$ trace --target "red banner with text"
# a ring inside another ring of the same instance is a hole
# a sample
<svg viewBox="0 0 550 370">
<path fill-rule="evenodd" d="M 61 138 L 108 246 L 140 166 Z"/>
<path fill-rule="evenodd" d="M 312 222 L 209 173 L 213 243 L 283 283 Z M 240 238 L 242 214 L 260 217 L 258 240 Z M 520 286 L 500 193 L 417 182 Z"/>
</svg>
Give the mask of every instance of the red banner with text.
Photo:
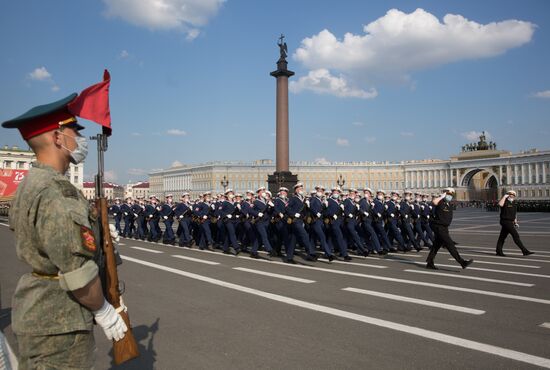
<svg viewBox="0 0 550 370">
<path fill-rule="evenodd" d="M 0 200 L 7 200 L 12 199 L 15 195 L 16 190 L 19 184 L 24 178 L 29 170 L 4 169 L 0 169 Z"/>
</svg>

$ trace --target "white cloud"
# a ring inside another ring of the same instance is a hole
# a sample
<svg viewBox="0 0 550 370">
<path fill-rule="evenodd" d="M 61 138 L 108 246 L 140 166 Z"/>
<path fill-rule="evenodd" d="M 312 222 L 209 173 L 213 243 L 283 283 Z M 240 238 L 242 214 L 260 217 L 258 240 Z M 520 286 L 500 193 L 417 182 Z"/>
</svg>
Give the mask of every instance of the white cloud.
<svg viewBox="0 0 550 370">
<path fill-rule="evenodd" d="M 129 57 L 130 55 L 128 51 L 126 50 L 122 50 L 119 55 L 119 59 L 125 59 Z"/>
<path fill-rule="evenodd" d="M 465 132 L 461 133 L 461 136 L 470 141 L 478 141 L 480 136 L 484 133 L 483 132 L 473 131 L 467 131 L 469 132 Z M 491 139 L 492 137 L 490 133 L 486 131 L 485 132 L 486 139 Z"/>
<path fill-rule="evenodd" d="M 549 99 L 550 97 L 550 90 L 546 90 L 544 91 L 540 91 L 532 94 L 531 96 L 537 98 L 542 98 Z"/>
<path fill-rule="evenodd" d="M 108 182 L 114 182 L 117 180 L 118 176 L 114 170 L 107 170 L 109 171 L 104 171 L 104 180 Z"/>
<path fill-rule="evenodd" d="M 349 140 L 344 138 L 337 138 L 336 140 L 336 144 L 339 146 L 344 146 L 346 147 L 350 145 L 349 142 Z"/>
<path fill-rule="evenodd" d="M 357 127 L 361 127 L 365 126 L 365 123 L 364 122 L 356 121 L 357 122 L 352 122 L 352 125 Z"/>
<path fill-rule="evenodd" d="M 461 15 L 446 14 L 441 21 L 435 16 L 420 8 L 409 14 L 392 8 L 383 16 L 364 26 L 361 34 L 346 33 L 341 40 L 326 29 L 313 36 L 303 39 L 300 46 L 293 55 L 294 59 L 300 62 L 311 71 L 324 70 L 331 74 L 338 74 L 346 81 L 354 81 L 356 88 L 365 90 L 365 86 L 373 87 L 376 83 L 390 81 L 411 82 L 410 73 L 415 71 L 460 61 L 493 57 L 504 53 L 508 50 L 523 45 L 531 40 L 536 27 L 533 23 L 517 20 L 509 20 L 481 24 L 467 19 Z"/>
<path fill-rule="evenodd" d="M 400 135 L 404 137 L 413 137 L 414 135 L 414 133 L 412 132 L 402 132 L 404 131 L 400 132 Z"/>
<path fill-rule="evenodd" d="M 46 68 L 43 66 L 33 70 L 33 71 L 28 74 L 28 77 L 32 80 L 42 81 L 46 81 L 51 80 L 52 76 L 50 72 L 48 72 Z"/>
<path fill-rule="evenodd" d="M 351 97 L 367 99 L 373 98 L 378 95 L 376 89 L 372 88 L 367 91 L 350 86 L 345 77 L 341 75 L 338 77 L 332 75 L 327 69 L 321 68 L 309 72 L 307 76 L 300 77 L 298 81 L 292 81 L 290 85 L 290 90 L 295 93 L 298 93 L 304 90 L 309 90 L 319 94 L 330 94 L 341 97 Z"/>
<path fill-rule="evenodd" d="M 138 168 L 129 168 L 126 173 L 129 175 L 134 176 L 142 176 L 148 174 L 148 171 L 144 169 Z"/>
<path fill-rule="evenodd" d="M 367 136 L 366 138 L 365 136 L 365 141 L 368 143 L 374 143 L 376 141 L 376 137 L 372 136 Z"/>
<path fill-rule="evenodd" d="M 166 131 L 167 134 L 173 136 L 186 136 L 187 134 L 187 132 L 183 130 L 177 129 L 170 129 Z"/>
<path fill-rule="evenodd" d="M 318 157 L 320 158 L 315 158 L 314 163 L 319 164 L 330 164 L 330 160 L 329 162 L 325 157 Z"/>
<path fill-rule="evenodd" d="M 200 32 L 198 28 L 206 25 L 210 18 L 214 17 L 225 0 L 142 0 L 138 1 L 132 0 L 103 0 L 106 6 L 105 14 L 107 17 L 120 18 L 134 25 L 146 27 L 152 30 L 179 30 L 187 33 L 187 39 L 192 40 L 198 36 Z"/>
</svg>

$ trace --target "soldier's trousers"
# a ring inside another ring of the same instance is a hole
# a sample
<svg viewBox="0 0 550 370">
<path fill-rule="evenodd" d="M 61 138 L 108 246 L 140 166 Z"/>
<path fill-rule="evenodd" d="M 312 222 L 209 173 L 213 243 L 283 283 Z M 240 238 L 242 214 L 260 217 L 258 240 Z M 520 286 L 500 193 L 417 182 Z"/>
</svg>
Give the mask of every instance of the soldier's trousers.
<svg viewBox="0 0 550 370">
<path fill-rule="evenodd" d="M 365 247 L 357 231 L 357 223 L 355 219 L 351 219 L 349 217 L 345 223 L 345 226 L 347 230 L 351 240 L 355 245 L 357 249 L 357 252 L 362 253 L 366 252 L 365 251 Z"/>
<path fill-rule="evenodd" d="M 128 217 L 124 217 L 124 223 L 125 221 L 124 229 L 122 235 L 131 239 L 134 228 L 134 219 L 129 216 Z"/>
<path fill-rule="evenodd" d="M 345 257 L 349 255 L 348 254 L 347 245 L 344 239 L 341 227 L 343 222 L 339 219 L 338 220 L 334 220 L 330 223 L 330 227 L 329 232 L 331 243 L 338 248 L 341 257 Z"/>
<path fill-rule="evenodd" d="M 427 233 L 425 235 L 422 225 L 421 220 L 417 219 L 414 224 L 414 229 L 417 235 L 416 239 L 419 246 L 420 245 L 420 241 L 423 241 L 425 246 L 429 246 L 432 244 Z"/>
<path fill-rule="evenodd" d="M 304 251 L 309 255 L 315 255 L 316 253 L 315 248 L 311 245 L 308 234 L 305 229 L 303 220 L 299 219 L 295 219 L 291 225 L 291 231 L 292 235 L 298 242 Z"/>
<path fill-rule="evenodd" d="M 431 226 L 434 232 L 435 236 L 435 240 L 433 245 L 427 258 L 427 262 L 430 264 L 434 264 L 434 259 L 437 253 L 441 246 L 444 246 L 455 259 L 455 260 L 461 264 L 464 262 L 457 249 L 456 249 L 454 241 L 451 239 L 448 228 L 447 226 L 433 224 Z"/>
<path fill-rule="evenodd" d="M 158 232 L 158 228 L 157 230 L 158 225 L 158 221 L 153 218 L 149 220 L 150 238 L 153 241 L 158 241 L 159 237 L 160 239 L 160 235 Z"/>
<path fill-rule="evenodd" d="M 95 343 L 92 331 L 78 331 L 64 334 L 45 336 L 40 336 L 18 335 L 17 337 L 19 352 L 19 370 L 56 370 L 58 369 L 69 370 L 93 369 L 94 358 L 93 354 L 95 347 Z"/>
<path fill-rule="evenodd" d="M 385 250 L 389 250 L 392 247 L 390 243 L 386 232 L 384 228 L 384 224 L 383 220 L 373 221 L 373 226 L 379 238 L 379 241 L 381 245 Z"/>
<path fill-rule="evenodd" d="M 408 221 L 403 221 L 402 226 L 405 231 L 408 241 L 409 247 L 411 243 L 417 250 L 419 247 L 419 245 L 415 238 L 412 224 Z"/>
<path fill-rule="evenodd" d="M 286 259 L 293 259 L 295 246 L 291 244 L 291 240 L 289 232 L 289 227 L 285 220 L 278 220 L 274 225 L 274 227 L 278 236 L 279 243 L 278 250 L 280 252 L 282 246 L 286 247 L 285 248 Z"/>
<path fill-rule="evenodd" d="M 189 217 L 184 218 L 179 220 L 179 223 L 177 231 L 177 235 L 179 238 L 179 245 L 182 246 L 187 244 L 191 242 L 191 236 L 189 227 L 190 221 Z"/>
<path fill-rule="evenodd" d="M 509 233 L 512 237 L 515 243 L 521 250 L 524 254 L 528 251 L 523 244 L 520 238 L 519 234 L 516 229 L 513 221 L 501 220 L 500 223 L 502 228 L 497 243 L 496 249 L 497 253 L 502 253 L 504 242 L 507 237 Z"/>
<path fill-rule="evenodd" d="M 146 233 L 144 228 L 145 224 L 144 220 L 144 216 L 140 215 L 137 219 L 137 228 L 136 237 L 143 240 L 145 237 Z"/>
<path fill-rule="evenodd" d="M 269 225 L 269 221 L 256 221 L 255 226 L 256 230 L 264 247 L 265 251 L 269 252 L 273 251 L 268 237 L 267 229 Z M 252 252 L 256 254 L 259 243 L 256 243 L 252 248 Z"/>
<path fill-rule="evenodd" d="M 325 233 L 323 229 L 323 221 L 320 219 L 316 219 L 310 226 L 314 239 L 318 239 L 321 246 L 327 257 L 328 256 L 332 255 L 332 251 L 330 247 L 327 242 Z M 313 242 L 312 245 L 314 245 Z"/>
<path fill-rule="evenodd" d="M 229 249 L 229 245 L 231 245 L 236 252 L 240 250 L 240 248 L 236 238 L 235 225 L 236 223 L 232 220 L 226 220 L 222 222 L 225 230 L 223 245 L 223 250 L 227 252 Z"/>
<path fill-rule="evenodd" d="M 367 219 L 365 219 L 361 224 L 361 228 L 364 234 L 365 239 L 367 242 L 368 247 L 370 252 L 374 251 L 379 252 L 382 250 L 378 237 L 371 223 L 371 220 Z"/>
<path fill-rule="evenodd" d="M 400 249 L 402 249 L 402 250 L 406 248 L 405 245 L 403 238 L 398 228 L 397 224 L 397 220 L 390 220 L 390 222 L 388 222 L 389 232 L 390 236 L 397 240 Z"/>
<path fill-rule="evenodd" d="M 121 216 L 115 216 L 114 221 L 115 219 L 115 227 L 119 234 L 122 234 L 122 231 L 120 223 L 121 223 Z"/>
<path fill-rule="evenodd" d="M 168 219 L 163 222 L 165 226 L 165 232 L 163 236 L 163 242 L 166 243 L 170 243 L 174 241 L 175 239 L 174 233 L 172 225 L 173 225 L 173 221 L 172 219 Z"/>
<path fill-rule="evenodd" d="M 435 239 L 434 238 L 433 232 L 428 221 L 426 220 L 422 220 L 421 225 L 423 231 L 425 231 L 425 233 L 426 237 L 431 241 L 432 245 Z"/>
</svg>

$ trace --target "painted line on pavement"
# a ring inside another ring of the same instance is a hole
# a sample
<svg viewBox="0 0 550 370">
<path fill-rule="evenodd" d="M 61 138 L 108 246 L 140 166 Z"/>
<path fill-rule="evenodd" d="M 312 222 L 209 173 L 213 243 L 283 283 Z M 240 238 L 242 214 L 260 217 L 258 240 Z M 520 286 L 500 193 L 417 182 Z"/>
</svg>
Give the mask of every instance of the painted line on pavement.
<svg viewBox="0 0 550 370">
<path fill-rule="evenodd" d="M 173 273 L 182 276 L 219 286 L 268 299 L 297 307 L 327 314 L 393 330 L 444 343 L 501 357 L 542 367 L 550 368 L 550 359 L 537 356 L 488 344 L 478 342 L 442 333 L 371 317 L 316 304 L 276 294 L 270 293 L 208 277 L 184 271 L 145 261 L 125 256 L 122 256 L 123 259 L 146 266 Z"/>
<path fill-rule="evenodd" d="M 0 225 L 4 226 L 9 228 L 9 225 L 4 223 L 0 223 Z"/>
<path fill-rule="evenodd" d="M 540 327 L 550 329 L 550 322 L 547 322 L 543 323 L 539 325 Z"/>
<path fill-rule="evenodd" d="M 440 272 L 436 272 L 416 270 L 406 269 L 405 272 L 410 272 L 424 274 L 429 275 L 433 275 L 449 277 L 456 278 L 471 280 L 475 280 L 488 282 L 504 284 L 511 285 L 529 287 L 533 287 L 535 284 L 516 282 L 497 279 L 493 279 L 477 277 L 462 275 L 451 274 Z"/>
<path fill-rule="evenodd" d="M 459 244 L 458 247 L 459 249 L 462 248 L 481 250 L 486 250 L 490 251 L 495 252 L 495 248 L 493 247 L 483 247 L 479 246 L 463 245 Z M 513 249 L 507 248 L 505 250 L 504 248 L 504 253 L 511 253 L 518 250 L 517 248 Z M 531 251 L 544 254 L 550 254 L 550 251 L 534 250 Z"/>
<path fill-rule="evenodd" d="M 295 277 L 290 276 L 286 275 L 282 275 L 258 270 L 251 269 L 240 267 L 233 267 L 234 271 L 235 270 L 261 275 L 277 278 L 287 280 L 309 284 L 317 282 L 313 280 L 312 280 Z"/>
<path fill-rule="evenodd" d="M 466 313 L 476 315 L 481 315 L 485 314 L 485 311 L 459 306 L 437 302 L 420 299 L 385 293 L 367 290 L 348 287 L 341 290 L 346 291 L 353 292 L 393 300 L 438 308 Z"/>
<path fill-rule="evenodd" d="M 514 260 L 531 262 L 544 263 L 550 263 L 550 261 L 545 260 L 541 260 L 526 258 L 512 257 L 506 256 L 508 257 L 504 257 L 493 255 L 482 254 L 468 253 L 460 253 L 461 255 L 466 256 L 472 256 L 480 258 L 490 258 L 502 260 L 502 259 L 509 260 Z"/>
<path fill-rule="evenodd" d="M 146 248 L 135 246 L 130 246 L 130 248 L 138 250 L 140 250 L 152 253 L 160 254 L 164 253 L 163 251 L 153 250 Z"/>
<path fill-rule="evenodd" d="M 196 262 L 201 263 L 209 265 L 218 265 L 221 263 L 205 260 L 179 255 L 172 255 L 172 257 L 173 257 L 194 262 Z"/>
<path fill-rule="evenodd" d="M 527 265 L 508 263 L 501 262 L 481 261 L 477 259 L 476 258 L 475 263 L 497 265 L 508 266 L 515 267 L 530 268 L 535 269 L 539 269 L 542 267 L 538 266 Z M 449 258 L 449 260 L 454 261 L 454 258 Z M 461 254 L 464 255 L 466 254 Z"/>
</svg>

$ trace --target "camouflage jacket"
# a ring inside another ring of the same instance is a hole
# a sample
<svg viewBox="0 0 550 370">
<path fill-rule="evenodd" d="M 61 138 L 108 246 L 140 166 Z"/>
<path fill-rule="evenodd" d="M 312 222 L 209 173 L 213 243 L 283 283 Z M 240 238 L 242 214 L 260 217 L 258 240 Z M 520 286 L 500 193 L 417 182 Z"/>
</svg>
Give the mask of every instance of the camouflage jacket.
<svg viewBox="0 0 550 370">
<path fill-rule="evenodd" d="M 70 292 L 85 286 L 97 275 L 98 269 L 93 259 L 97 248 L 94 235 L 91 229 L 95 221 L 90 215 L 88 203 L 80 191 L 71 184 L 67 178 L 50 167 L 40 163 L 33 163 L 33 167 L 23 181 L 19 184 L 14 202 L 9 215 L 10 226 L 15 232 L 17 256 L 34 270 L 22 276 L 19 281 L 13 299 L 12 323 L 14 332 L 19 335 L 47 335 L 92 329 L 92 314 L 88 309 L 78 303 Z"/>
</svg>

